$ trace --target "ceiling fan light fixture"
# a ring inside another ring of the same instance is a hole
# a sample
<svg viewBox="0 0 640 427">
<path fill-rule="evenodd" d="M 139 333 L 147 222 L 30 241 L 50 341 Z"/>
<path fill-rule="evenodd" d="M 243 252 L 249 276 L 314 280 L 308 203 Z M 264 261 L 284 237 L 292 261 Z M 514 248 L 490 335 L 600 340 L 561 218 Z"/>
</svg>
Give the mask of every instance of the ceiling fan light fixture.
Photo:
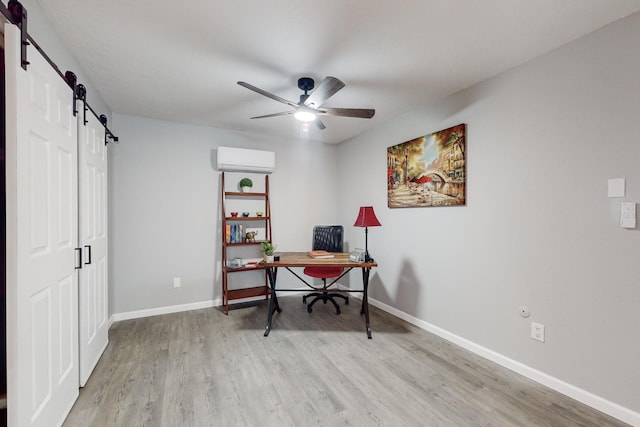
<svg viewBox="0 0 640 427">
<path fill-rule="evenodd" d="M 316 119 L 316 115 L 313 113 L 309 111 L 297 111 L 294 115 L 295 118 L 300 121 L 304 122 L 308 122 L 312 121 Z"/>
<path fill-rule="evenodd" d="M 276 101 L 287 105 L 293 109 L 284 112 L 269 114 L 253 117 L 250 119 L 258 119 L 288 115 L 292 115 L 303 124 L 303 129 L 307 125 L 303 132 L 308 132 L 309 123 L 314 121 L 320 131 L 327 128 L 320 118 L 316 118 L 317 115 L 326 116 L 335 116 L 361 118 L 369 119 L 373 117 L 375 113 L 375 109 L 351 108 L 326 108 L 321 106 L 346 85 L 336 77 L 328 76 L 314 89 L 314 80 L 309 77 L 303 77 L 298 80 L 298 88 L 304 92 L 300 97 L 300 101 L 295 103 L 266 91 L 243 81 L 237 81 L 238 85 L 242 86 L 252 91 Z"/>
</svg>

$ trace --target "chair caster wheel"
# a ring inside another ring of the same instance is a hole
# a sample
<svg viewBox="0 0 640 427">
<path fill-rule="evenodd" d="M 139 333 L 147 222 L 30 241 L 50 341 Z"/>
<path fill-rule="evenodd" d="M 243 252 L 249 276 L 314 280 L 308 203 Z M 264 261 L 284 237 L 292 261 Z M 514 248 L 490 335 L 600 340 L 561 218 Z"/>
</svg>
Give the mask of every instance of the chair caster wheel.
<svg viewBox="0 0 640 427">
<path fill-rule="evenodd" d="M 308 306 L 307 305 L 307 309 L 308 313 L 312 313 L 312 307 Z"/>
<path fill-rule="evenodd" d="M 336 313 L 337 315 L 341 314 L 341 312 L 339 308 L 336 309 Z"/>
<path fill-rule="evenodd" d="M 303 296 L 302 300 L 303 304 L 306 304 L 306 296 Z"/>
<path fill-rule="evenodd" d="M 349 300 L 347 297 L 345 300 L 345 305 L 349 305 Z"/>
</svg>

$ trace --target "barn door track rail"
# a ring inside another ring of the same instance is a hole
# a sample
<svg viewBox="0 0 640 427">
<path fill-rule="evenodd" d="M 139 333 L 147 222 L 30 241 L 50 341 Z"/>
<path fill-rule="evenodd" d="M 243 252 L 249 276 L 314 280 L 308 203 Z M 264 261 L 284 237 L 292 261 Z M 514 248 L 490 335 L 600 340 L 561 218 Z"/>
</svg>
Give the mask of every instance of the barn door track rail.
<svg viewBox="0 0 640 427">
<path fill-rule="evenodd" d="M 74 109 L 73 113 L 75 117 L 78 112 L 76 108 L 76 100 L 81 99 L 84 105 L 83 118 L 84 124 L 87 124 L 86 114 L 88 110 L 98 119 L 105 129 L 105 145 L 111 142 L 118 142 L 118 137 L 113 134 L 109 129 L 107 125 L 107 117 L 103 114 L 99 116 L 86 101 L 86 89 L 84 85 L 77 83 L 77 77 L 71 70 L 63 74 L 58 67 L 44 51 L 27 32 L 27 10 L 18 0 L 9 0 L 7 7 L 0 0 L 0 11 L 8 21 L 15 25 L 20 29 L 21 37 L 21 66 L 26 71 L 29 64 L 27 57 L 27 46 L 32 45 L 44 58 L 62 79 L 72 88 L 74 101 L 73 103 Z"/>
</svg>

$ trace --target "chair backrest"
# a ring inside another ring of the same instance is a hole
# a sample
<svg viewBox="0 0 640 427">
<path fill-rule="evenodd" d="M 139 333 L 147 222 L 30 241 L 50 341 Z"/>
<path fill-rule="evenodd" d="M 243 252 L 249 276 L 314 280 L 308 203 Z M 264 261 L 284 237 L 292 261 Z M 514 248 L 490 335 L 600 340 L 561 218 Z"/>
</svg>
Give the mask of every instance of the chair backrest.
<svg viewBox="0 0 640 427">
<path fill-rule="evenodd" d="M 343 252 L 343 226 L 339 225 L 318 225 L 313 228 L 313 239 L 312 250 L 324 250 L 330 252 Z"/>
</svg>

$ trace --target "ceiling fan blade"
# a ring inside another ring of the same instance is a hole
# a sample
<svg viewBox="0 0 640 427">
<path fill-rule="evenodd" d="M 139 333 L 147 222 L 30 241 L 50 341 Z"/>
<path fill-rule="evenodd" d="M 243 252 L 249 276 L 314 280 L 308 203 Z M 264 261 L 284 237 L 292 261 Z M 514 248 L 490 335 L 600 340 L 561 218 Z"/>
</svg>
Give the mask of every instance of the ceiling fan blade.
<svg viewBox="0 0 640 427">
<path fill-rule="evenodd" d="M 326 128 L 325 124 L 318 118 L 317 118 L 314 120 L 317 126 L 320 130 L 322 130 Z"/>
<path fill-rule="evenodd" d="M 362 118 L 372 118 L 375 114 L 375 110 L 373 109 L 343 108 L 321 108 L 323 109 L 317 110 L 317 114 L 347 117 Z"/>
<path fill-rule="evenodd" d="M 272 94 L 252 85 L 242 81 L 238 81 L 237 84 L 255 92 L 272 99 L 279 102 L 286 104 L 292 107 L 297 107 L 298 104 L 280 97 L 276 95 Z"/>
<path fill-rule="evenodd" d="M 331 76 L 327 76 L 316 88 L 304 102 L 304 105 L 316 108 L 323 104 L 327 100 L 331 97 L 346 85 L 340 80 L 336 78 Z"/>
<path fill-rule="evenodd" d="M 256 119 L 274 117 L 288 115 L 292 114 L 296 111 L 288 111 L 284 112 L 274 113 L 270 114 L 252 117 L 249 119 Z"/>
</svg>

